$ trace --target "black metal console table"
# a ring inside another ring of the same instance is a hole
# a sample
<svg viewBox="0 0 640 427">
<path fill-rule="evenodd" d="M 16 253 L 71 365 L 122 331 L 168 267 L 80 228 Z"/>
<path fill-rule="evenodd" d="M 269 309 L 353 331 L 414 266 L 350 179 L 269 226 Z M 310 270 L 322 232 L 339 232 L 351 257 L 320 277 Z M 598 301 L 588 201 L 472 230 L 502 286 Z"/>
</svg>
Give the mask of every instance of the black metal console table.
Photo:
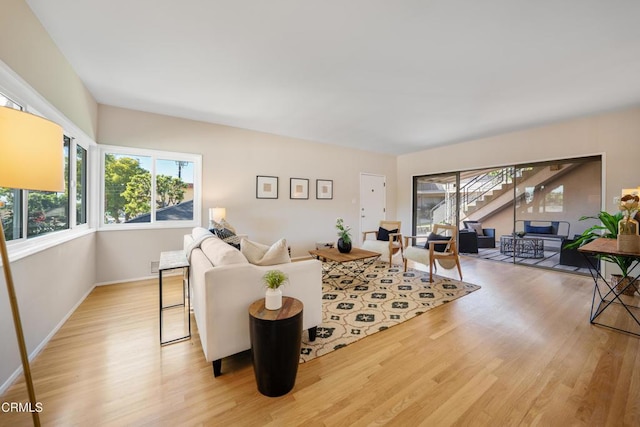
<svg viewBox="0 0 640 427">
<path fill-rule="evenodd" d="M 583 253 L 589 265 L 589 269 L 594 281 L 594 289 L 590 317 L 591 323 L 634 335 L 640 337 L 640 306 L 637 305 L 640 300 L 637 295 L 640 282 L 632 274 L 640 264 L 640 253 L 633 253 L 621 252 L 617 250 L 617 244 L 615 239 L 599 238 L 579 248 L 579 252 Z M 598 266 L 599 261 L 585 255 L 608 255 L 626 257 L 630 258 L 632 263 L 627 272 L 628 281 L 626 285 L 619 289 L 602 275 Z M 637 291 L 632 295 L 624 295 L 625 290 L 631 286 Z"/>
</svg>

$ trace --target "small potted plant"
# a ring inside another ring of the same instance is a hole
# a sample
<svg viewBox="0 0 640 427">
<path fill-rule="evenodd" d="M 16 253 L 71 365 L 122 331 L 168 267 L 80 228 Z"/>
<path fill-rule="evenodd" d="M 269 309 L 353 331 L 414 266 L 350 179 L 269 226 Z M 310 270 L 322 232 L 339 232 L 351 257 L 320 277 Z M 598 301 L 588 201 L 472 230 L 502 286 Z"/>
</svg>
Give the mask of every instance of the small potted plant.
<svg viewBox="0 0 640 427">
<path fill-rule="evenodd" d="M 283 272 L 279 270 L 268 270 L 263 276 L 263 282 L 267 288 L 265 296 L 265 308 L 269 310 L 279 310 L 282 306 L 282 290 L 279 288 L 288 281 L 288 276 Z"/>
<path fill-rule="evenodd" d="M 336 225 L 337 233 L 339 237 L 337 245 L 339 252 L 344 253 L 350 253 L 352 246 L 352 242 L 350 232 L 350 227 L 344 225 L 344 220 L 341 218 L 337 218 Z"/>
</svg>

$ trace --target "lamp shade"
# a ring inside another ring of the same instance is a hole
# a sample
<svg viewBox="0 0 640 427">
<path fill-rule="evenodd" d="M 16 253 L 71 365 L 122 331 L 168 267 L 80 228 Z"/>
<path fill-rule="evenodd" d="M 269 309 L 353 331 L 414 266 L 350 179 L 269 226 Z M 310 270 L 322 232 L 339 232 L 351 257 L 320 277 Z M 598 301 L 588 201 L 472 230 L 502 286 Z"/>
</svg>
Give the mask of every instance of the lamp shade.
<svg viewBox="0 0 640 427">
<path fill-rule="evenodd" d="M 215 208 L 210 208 L 209 211 L 209 217 L 210 221 L 220 222 L 222 220 L 226 218 L 226 209 L 224 208 L 217 207 Z"/>
<path fill-rule="evenodd" d="M 0 107 L 0 187 L 59 192 L 64 190 L 64 163 L 62 142 L 63 138 L 62 130 L 60 126 L 50 121 L 35 115 L 6 107 Z"/>
</svg>

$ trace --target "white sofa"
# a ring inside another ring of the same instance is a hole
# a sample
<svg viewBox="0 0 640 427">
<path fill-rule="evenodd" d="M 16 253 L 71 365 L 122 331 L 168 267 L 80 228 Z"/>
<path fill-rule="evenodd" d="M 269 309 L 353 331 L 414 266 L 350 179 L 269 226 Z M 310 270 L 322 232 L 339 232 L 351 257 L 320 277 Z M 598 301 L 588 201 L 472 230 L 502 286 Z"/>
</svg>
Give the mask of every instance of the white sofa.
<svg viewBox="0 0 640 427">
<path fill-rule="evenodd" d="M 268 270 L 277 269 L 288 275 L 289 281 L 283 288 L 283 295 L 296 298 L 303 303 L 303 329 L 309 331 L 309 340 L 314 341 L 317 327 L 322 322 L 322 284 L 321 263 L 316 260 L 308 260 L 265 266 L 251 264 L 239 250 L 216 237 L 204 228 L 197 227 L 189 234 L 184 236 L 184 248 L 190 260 L 190 281 L 192 296 L 192 305 L 202 346 L 206 360 L 213 363 L 214 376 L 220 376 L 222 358 L 250 349 L 249 317 L 248 310 L 252 302 L 265 297 L 265 288 L 262 282 L 262 277 Z"/>
</svg>

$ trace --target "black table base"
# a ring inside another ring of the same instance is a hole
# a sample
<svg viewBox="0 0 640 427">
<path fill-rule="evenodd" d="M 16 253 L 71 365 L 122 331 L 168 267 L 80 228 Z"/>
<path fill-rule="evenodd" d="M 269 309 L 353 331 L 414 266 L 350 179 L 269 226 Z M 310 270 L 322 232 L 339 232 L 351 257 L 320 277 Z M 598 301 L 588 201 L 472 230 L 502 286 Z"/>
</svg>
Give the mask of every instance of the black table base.
<svg viewBox="0 0 640 427">
<path fill-rule="evenodd" d="M 294 386 L 299 363 L 302 331 L 302 310 L 291 318 L 277 320 L 265 320 L 250 316 L 251 353 L 258 390 L 263 394 L 270 397 L 282 396 L 292 390 Z"/>
</svg>

